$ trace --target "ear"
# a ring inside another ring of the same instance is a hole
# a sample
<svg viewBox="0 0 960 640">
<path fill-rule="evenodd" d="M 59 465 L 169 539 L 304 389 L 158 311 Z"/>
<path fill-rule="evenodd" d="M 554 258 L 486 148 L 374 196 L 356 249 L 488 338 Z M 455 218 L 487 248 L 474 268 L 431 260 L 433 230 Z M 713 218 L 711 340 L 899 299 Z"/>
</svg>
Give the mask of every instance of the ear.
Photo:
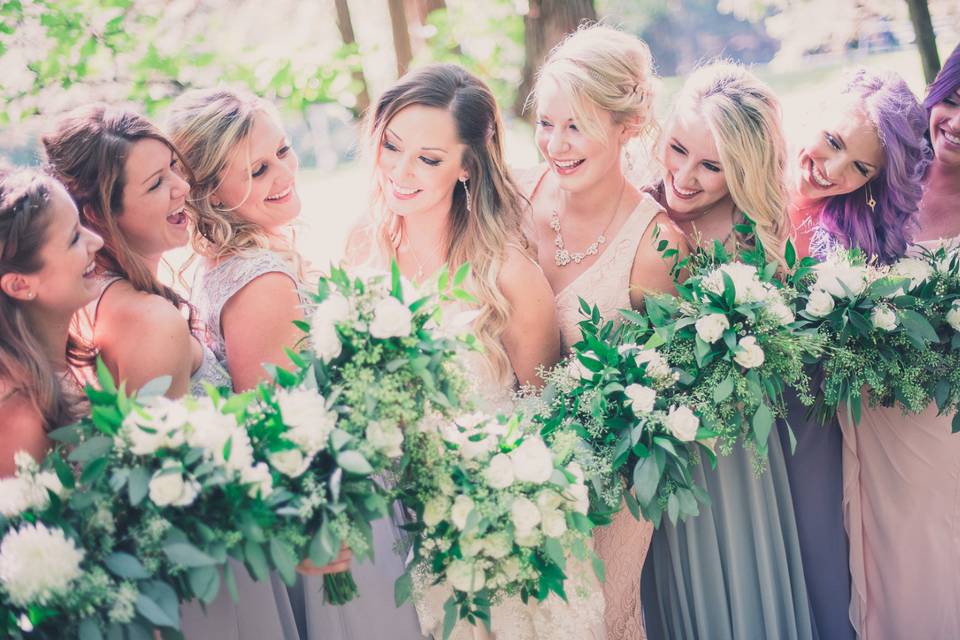
<svg viewBox="0 0 960 640">
<path fill-rule="evenodd" d="M 467 181 L 471 178 L 470 177 L 468 172 L 464 171 L 465 172 L 462 172 L 458 179 L 459 181 L 463 182 Z"/>
<path fill-rule="evenodd" d="M 619 140 L 621 144 L 625 144 L 640 133 L 644 124 L 644 118 L 638 115 L 630 117 L 623 122 Z"/>
<path fill-rule="evenodd" d="M 8 296 L 16 300 L 23 301 L 34 300 L 36 293 L 36 283 L 32 277 L 20 273 L 10 272 L 0 276 L 0 289 Z"/>
</svg>

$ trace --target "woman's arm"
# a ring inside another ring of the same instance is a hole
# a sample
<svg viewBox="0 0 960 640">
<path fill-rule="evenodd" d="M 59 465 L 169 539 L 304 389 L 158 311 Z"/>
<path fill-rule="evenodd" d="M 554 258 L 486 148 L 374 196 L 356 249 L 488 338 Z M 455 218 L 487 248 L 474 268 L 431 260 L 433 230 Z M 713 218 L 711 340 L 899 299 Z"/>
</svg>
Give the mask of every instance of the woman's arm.
<svg viewBox="0 0 960 640">
<path fill-rule="evenodd" d="M 0 477 L 12 476 L 16 469 L 14 461 L 17 452 L 26 451 L 38 462 L 43 460 L 50 448 L 51 444 L 46 434 L 41 416 L 32 405 L 28 398 L 17 391 L 0 402 L 0 413 L 3 417 L 0 432 Z M 0 397 L 6 392 L 0 389 Z"/>
</svg>

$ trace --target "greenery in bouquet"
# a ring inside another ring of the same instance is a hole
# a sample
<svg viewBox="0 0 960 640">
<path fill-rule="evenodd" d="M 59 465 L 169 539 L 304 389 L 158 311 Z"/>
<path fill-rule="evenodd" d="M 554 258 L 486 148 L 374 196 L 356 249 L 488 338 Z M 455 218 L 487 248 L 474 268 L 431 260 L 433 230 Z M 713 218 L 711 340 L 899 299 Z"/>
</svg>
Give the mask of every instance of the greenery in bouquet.
<svg viewBox="0 0 960 640">
<path fill-rule="evenodd" d="M 492 418 L 482 414 L 469 414 L 432 428 L 421 428 L 416 434 L 402 500 L 414 515 L 407 528 L 416 533 L 412 566 L 397 584 L 397 604 L 433 588 L 450 594 L 444 604 L 443 636 L 447 639 L 460 619 L 490 627 L 491 606 L 508 597 L 545 599 L 553 594 L 566 600 L 568 585 L 579 590 L 602 575 L 602 565 L 590 547 L 589 493 L 584 471 L 575 458 L 582 444 L 572 430 L 555 436 L 549 445 L 539 434 L 536 425 L 520 416 Z"/>
<path fill-rule="evenodd" d="M 938 291 L 942 284 L 942 278 L 934 278 L 934 265 L 926 258 L 905 257 L 892 265 L 884 266 L 873 263 L 858 249 L 839 249 L 820 263 L 806 257 L 787 279 L 799 293 L 797 305 L 800 326 L 817 331 L 827 346 L 819 364 L 823 370 L 823 382 L 819 398 L 820 414 L 823 419 L 843 405 L 850 421 L 859 423 L 862 408 L 861 393 L 867 391 L 871 404 L 886 406 L 899 405 L 904 411 L 921 412 L 931 399 L 931 391 L 945 366 L 943 351 L 934 347 L 941 341 L 929 318 L 940 316 L 944 323 L 946 314 L 937 311 L 945 299 Z"/>
</svg>

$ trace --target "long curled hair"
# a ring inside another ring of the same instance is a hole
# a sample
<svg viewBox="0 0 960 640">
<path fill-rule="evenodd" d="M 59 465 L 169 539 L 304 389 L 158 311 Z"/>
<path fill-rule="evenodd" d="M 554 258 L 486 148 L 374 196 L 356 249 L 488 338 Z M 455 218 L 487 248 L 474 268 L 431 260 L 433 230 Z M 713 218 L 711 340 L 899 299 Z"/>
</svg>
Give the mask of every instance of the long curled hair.
<svg viewBox="0 0 960 640">
<path fill-rule="evenodd" d="M 947 59 L 928 89 L 927 95 L 923 103 L 929 121 L 931 112 L 934 107 L 948 97 L 954 94 L 960 86 L 960 45 L 958 45 Z"/>
<path fill-rule="evenodd" d="M 28 319 L 21 302 L 0 291 L 0 377 L 13 392 L 22 393 L 42 418 L 47 429 L 67 424 L 78 417 L 77 398 L 66 392 L 43 347 L 29 326 Z M 10 273 L 32 274 L 44 267 L 40 254 L 44 245 L 51 218 L 51 193 L 56 186 L 53 179 L 35 171 L 21 170 L 14 172 L 0 171 L 0 276 Z M 86 352 L 76 340 L 71 339 L 67 346 L 67 363 L 75 365 L 85 362 Z"/>
<path fill-rule="evenodd" d="M 123 193 L 126 183 L 125 163 L 132 146 L 140 140 L 151 139 L 161 142 L 171 150 L 185 172 L 189 172 L 176 148 L 150 121 L 135 112 L 103 104 L 94 104 L 76 109 L 59 120 L 53 131 L 42 137 L 47 159 L 46 170 L 63 183 L 78 207 L 83 224 L 103 238 L 105 247 L 96 256 L 98 271 L 119 275 L 128 281 L 136 290 L 160 296 L 171 302 L 176 308 L 187 312 L 191 328 L 196 328 L 195 312 L 191 305 L 173 289 L 159 282 L 140 257 L 134 252 L 119 226 L 118 219 L 122 212 Z"/>
<path fill-rule="evenodd" d="M 476 333 L 497 376 L 505 380 L 512 369 L 507 355 L 499 339 L 507 324 L 510 311 L 508 302 L 498 286 L 498 277 L 509 245 L 526 246 L 520 225 L 526 201 L 508 172 L 503 153 L 503 127 L 494 96 L 483 82 L 459 66 L 451 64 L 432 64 L 407 74 L 381 95 L 370 114 L 367 125 L 367 139 L 372 157 L 379 158 L 386 129 L 393 117 L 406 107 L 420 105 L 444 110 L 450 113 L 455 123 L 459 141 L 466 146 L 461 163 L 469 175 L 468 186 L 458 182 L 454 188 L 444 260 L 453 268 L 469 260 L 472 270 L 471 293 L 479 300 L 481 313 L 475 324 Z M 403 232 L 401 220 L 387 209 L 379 182 L 374 180 L 373 211 L 376 218 L 378 242 L 384 255 L 395 257 Z M 468 188 L 471 200 L 467 203 Z"/>
<path fill-rule="evenodd" d="M 892 263 L 904 255 L 917 227 L 917 215 L 922 194 L 922 183 L 932 155 L 924 136 L 928 121 L 925 111 L 902 78 L 894 73 L 874 73 L 862 68 L 854 72 L 843 93 L 855 97 L 857 105 L 876 129 L 885 154 L 885 166 L 867 183 L 876 204 L 872 210 L 868 205 L 867 184 L 850 193 L 827 198 L 821 207 L 820 222 L 846 246 L 858 247 L 883 263 Z"/>
<path fill-rule="evenodd" d="M 167 124 L 173 144 L 180 150 L 193 173 L 188 207 L 194 220 L 192 243 L 197 254 L 213 259 L 271 248 L 284 258 L 303 280 L 302 261 L 291 238 L 278 242 L 270 238 L 263 227 L 238 215 L 234 209 L 213 205 L 214 194 L 221 186 L 231 159 L 246 145 L 248 155 L 248 139 L 257 113 L 264 113 L 280 122 L 279 114 L 271 103 L 249 92 L 226 88 L 192 90 L 178 97 L 172 105 Z"/>
<path fill-rule="evenodd" d="M 712 135 L 722 164 L 727 187 L 735 206 L 754 222 L 754 233 L 769 256 L 783 266 L 786 240 L 790 231 L 787 210 L 788 199 L 785 180 L 786 152 L 779 101 L 772 90 L 741 65 L 725 62 L 714 62 L 698 69 L 690 75 L 677 97 L 671 120 L 681 113 L 691 111 L 701 116 Z M 755 248 L 755 238 L 737 232 L 739 246 Z"/>
</svg>

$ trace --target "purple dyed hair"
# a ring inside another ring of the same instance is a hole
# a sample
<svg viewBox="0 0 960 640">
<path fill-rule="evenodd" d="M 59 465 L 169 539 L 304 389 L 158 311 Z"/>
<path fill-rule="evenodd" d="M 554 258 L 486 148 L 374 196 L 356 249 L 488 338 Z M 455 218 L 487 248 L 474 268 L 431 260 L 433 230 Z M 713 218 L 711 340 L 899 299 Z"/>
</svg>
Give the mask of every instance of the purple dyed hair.
<svg viewBox="0 0 960 640">
<path fill-rule="evenodd" d="M 927 113 L 928 121 L 932 108 L 954 93 L 960 85 L 960 45 L 958 45 L 947 59 L 933 82 L 929 85 L 927 96 L 923 103 Z"/>
<path fill-rule="evenodd" d="M 904 255 L 917 225 L 917 212 L 922 193 L 922 181 L 932 155 L 924 136 L 928 120 L 922 107 L 901 77 L 893 73 L 876 74 L 862 68 L 855 71 L 843 93 L 857 97 L 859 105 L 876 128 L 885 152 L 885 165 L 869 183 L 876 206 L 872 211 L 867 204 L 866 185 L 853 192 L 828 198 L 821 210 L 820 220 L 828 230 L 847 246 L 858 247 L 882 263 L 892 263 Z"/>
</svg>

